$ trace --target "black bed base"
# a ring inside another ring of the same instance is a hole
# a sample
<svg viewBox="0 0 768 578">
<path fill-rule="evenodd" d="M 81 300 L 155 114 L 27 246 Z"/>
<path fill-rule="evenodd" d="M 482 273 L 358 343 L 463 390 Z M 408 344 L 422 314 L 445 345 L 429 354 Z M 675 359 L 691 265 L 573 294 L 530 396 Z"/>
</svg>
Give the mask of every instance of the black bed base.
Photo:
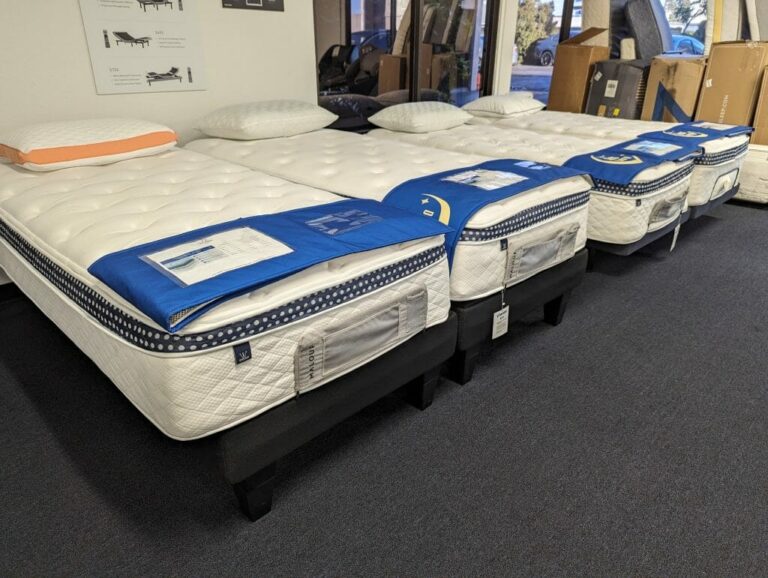
<svg viewBox="0 0 768 578">
<path fill-rule="evenodd" d="M 13 283 L 0 285 L 0 302 L 20 297 L 22 294 L 19 288 Z"/>
<path fill-rule="evenodd" d="M 537 308 L 543 307 L 545 321 L 556 326 L 561 322 L 572 290 L 581 283 L 586 273 L 588 260 L 587 250 L 583 249 L 567 261 L 544 271 L 525 281 L 506 289 L 504 300 L 509 307 L 509 323 L 518 320 Z M 487 298 L 465 302 L 453 302 L 452 307 L 458 318 L 458 339 L 456 351 L 449 365 L 449 376 L 452 381 L 462 385 L 471 380 L 477 360 L 484 346 L 491 341 L 494 315 L 501 307 L 501 298 L 499 293 Z"/>
<path fill-rule="evenodd" d="M 689 208 L 688 212 L 690 216 L 690 220 L 697 219 L 709 213 L 716 208 L 733 199 L 740 189 L 740 185 L 738 184 L 719 197 L 710 201 L 706 204 Z"/>
<path fill-rule="evenodd" d="M 276 461 L 376 401 L 401 387 L 406 386 L 409 400 L 420 409 L 424 409 L 431 404 L 442 366 L 453 355 L 457 340 L 457 315 L 452 312 L 446 322 L 428 329 L 375 360 L 332 382 L 283 404 L 249 421 L 224 432 L 218 436 L 218 451 L 225 478 L 233 487 L 243 513 L 253 521 L 271 511 Z"/>
</svg>

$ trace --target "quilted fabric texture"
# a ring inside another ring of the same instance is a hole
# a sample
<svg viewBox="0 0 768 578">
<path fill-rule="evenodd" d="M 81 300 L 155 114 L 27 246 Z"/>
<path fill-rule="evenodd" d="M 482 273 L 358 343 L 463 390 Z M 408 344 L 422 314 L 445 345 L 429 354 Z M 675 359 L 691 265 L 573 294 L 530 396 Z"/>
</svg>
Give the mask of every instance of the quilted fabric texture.
<svg viewBox="0 0 768 578">
<path fill-rule="evenodd" d="M 669 123 L 623 119 L 611 119 L 589 115 L 552 111 L 542 111 L 536 113 L 500 121 L 495 125 L 503 128 L 531 130 L 544 134 L 551 134 L 590 137 L 594 136 L 613 142 L 621 142 L 633 139 L 644 133 L 655 131 L 663 131 L 678 125 Z M 725 184 L 738 185 L 740 171 L 734 173 L 734 169 L 741 169 L 746 157 L 746 151 L 738 154 L 735 158 L 714 164 L 695 164 L 693 172 L 688 202 L 690 206 L 701 206 L 725 192 L 722 188 Z M 717 155 L 742 148 L 750 140 L 746 135 L 717 139 L 703 143 L 706 155 Z"/>
<path fill-rule="evenodd" d="M 528 114 L 542 110 L 546 105 L 533 98 L 532 93 L 524 91 L 518 92 L 517 91 L 504 95 L 485 96 L 475 100 L 463 106 L 462 109 L 476 116 L 487 116 L 503 118 L 524 114 Z"/>
<path fill-rule="evenodd" d="M 741 187 L 736 198 L 747 201 L 762 204 L 768 204 L 768 147 L 760 145 L 750 145 L 748 153 L 741 172 Z"/>
<path fill-rule="evenodd" d="M 205 139 L 188 143 L 188 148 L 252 168 L 266 171 L 289 180 L 324 189 L 350 197 L 381 200 L 395 187 L 407 181 L 427 175 L 478 164 L 490 159 L 486 157 L 465 155 L 332 130 L 325 130 L 289 138 L 247 142 L 216 139 Z M 499 238 L 486 242 L 460 243 L 454 261 L 451 278 L 451 295 L 453 300 L 466 300 L 481 297 L 501 289 L 506 253 L 499 250 Z M 589 183 L 580 177 L 565 179 L 485 207 L 471 218 L 467 227 L 481 229 L 501 223 L 527 210 L 589 189 Z M 510 237 L 510 251 L 529 242 L 550 219 L 546 218 Z M 586 208 L 582 207 L 569 215 L 570 222 L 586 224 Z M 479 262 L 488 264 L 480 272 L 474 265 Z M 463 248 L 465 244 L 476 245 L 473 249 Z"/>
<path fill-rule="evenodd" d="M 471 120 L 472 116 L 459 108 L 447 103 L 430 101 L 406 103 L 388 107 L 369 118 L 369 121 L 377 126 L 391 130 L 415 133 L 421 133 L 447 129 L 461 125 Z"/>
<path fill-rule="evenodd" d="M 262 139 L 290 136 L 313 131 L 326 127 L 337 120 L 338 116 L 314 104 L 292 100 L 273 100 L 239 104 L 221 108 L 209 114 L 199 121 L 198 129 L 208 136 L 241 140 Z"/>
<path fill-rule="evenodd" d="M 466 125 L 445 131 L 417 135 L 379 130 L 371 132 L 372 137 L 416 143 L 428 147 L 507 158 L 516 158 L 559 165 L 574 156 L 589 153 L 610 146 L 613 141 L 559 134 L 554 147 L 552 135 L 517 129 L 503 128 L 493 125 Z M 593 192 L 589 204 L 589 215 L 588 238 L 596 240 L 620 244 L 627 244 L 638 240 L 646 234 L 651 226 L 649 219 L 656 204 L 687 193 L 691 177 L 689 175 L 665 187 L 649 194 L 634 196 Z M 644 171 L 637 176 L 636 182 L 654 182 L 675 171 L 678 167 L 673 163 L 666 163 Z"/>
<path fill-rule="evenodd" d="M 17 128 L 0 135 L 0 155 L 31 170 L 47 171 L 76 166 L 107 164 L 131 158 L 155 154 L 175 146 L 177 138 L 173 130 L 165 126 L 143 120 L 114 118 L 66 121 L 35 124 Z"/>
<path fill-rule="evenodd" d="M 65 270 L 144 322 L 150 321 L 87 273 L 88 265 L 104 253 L 240 217 L 339 201 L 339 197 L 189 151 L 175 150 L 157 156 L 131 160 L 105 167 L 82 167 L 47 173 L 31 173 L 0 162 L 0 218 Z M 433 325 L 446 319 L 449 307 L 448 271 L 445 259 L 365 296 L 251 339 L 252 361 L 236 367 L 231 346 L 212 348 L 203 353 L 160 355 L 138 349 L 95 322 L 47 282 L 0 239 L 0 266 L 77 345 L 89 356 L 151 421 L 172 438 L 187 439 L 204 436 L 249 418 L 295 395 L 293 365 L 296 348 L 307 331 L 321 331 L 354 322 L 424 287 L 428 293 L 427 325 Z M 191 324 L 184 332 L 200 332 L 248 317 L 294 299 L 403 260 L 442 243 L 441 236 L 368 252 L 324 263 L 224 304 Z M 383 351 L 368 352 L 368 359 L 380 355 Z"/>
</svg>

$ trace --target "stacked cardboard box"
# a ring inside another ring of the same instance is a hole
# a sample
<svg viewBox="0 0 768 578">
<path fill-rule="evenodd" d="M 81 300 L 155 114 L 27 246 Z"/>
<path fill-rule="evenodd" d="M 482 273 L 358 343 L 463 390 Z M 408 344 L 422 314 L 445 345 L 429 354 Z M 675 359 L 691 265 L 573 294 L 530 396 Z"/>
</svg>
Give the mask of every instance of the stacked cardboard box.
<svg viewBox="0 0 768 578">
<path fill-rule="evenodd" d="M 693 120 L 706 68 L 707 61 L 705 57 L 697 56 L 681 56 L 661 56 L 653 59 L 647 83 L 647 89 L 641 116 L 642 120 L 672 122 L 688 122 Z"/>
<path fill-rule="evenodd" d="M 568 112 L 584 112 L 590 81 L 595 63 L 609 58 L 609 47 L 587 45 L 587 41 L 605 32 L 603 28 L 591 28 L 560 44 L 558 48 L 551 81 L 548 105 L 549 110 Z"/>
</svg>

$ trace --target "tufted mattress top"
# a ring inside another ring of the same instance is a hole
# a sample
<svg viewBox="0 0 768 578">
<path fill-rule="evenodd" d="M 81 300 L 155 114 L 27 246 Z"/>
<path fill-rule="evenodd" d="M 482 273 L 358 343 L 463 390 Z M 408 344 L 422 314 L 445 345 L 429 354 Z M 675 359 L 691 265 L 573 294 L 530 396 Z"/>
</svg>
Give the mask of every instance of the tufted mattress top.
<svg viewBox="0 0 768 578">
<path fill-rule="evenodd" d="M 493 125 L 466 124 L 451 129 L 419 134 L 396 132 L 383 129 L 378 129 L 371 132 L 372 137 L 382 140 L 391 140 L 451 151 L 484 155 L 499 158 L 513 158 L 561 165 L 571 158 L 579 155 L 588 154 L 615 145 L 613 141 L 592 137 L 544 134 L 527 130 L 503 128 Z M 643 171 L 635 178 L 635 182 L 652 182 L 661 180 L 679 169 L 681 165 L 671 162 L 666 162 Z"/>
<path fill-rule="evenodd" d="M 247 141 L 207 138 L 188 143 L 186 148 L 262 171 L 296 182 L 330 191 L 349 197 L 382 200 L 397 186 L 410 180 L 441 172 L 476 165 L 492 159 L 488 156 L 448 151 L 402 143 L 346 132 L 326 129 L 290 137 Z M 577 192 L 586 190 L 590 187 L 581 176 L 568 179 L 562 179 L 526 193 L 488 205 L 476 213 L 467 224 L 468 228 L 489 228 L 520 211 Z M 509 158 L 521 158 L 510 154 Z"/>
<path fill-rule="evenodd" d="M 614 142 L 621 142 L 634 139 L 644 133 L 667 130 L 678 125 L 673 123 L 607 118 L 584 114 L 554 111 L 539 111 L 534 113 L 497 121 L 494 126 L 511 129 L 521 129 L 544 133 L 604 139 Z M 704 143 L 705 154 L 716 154 L 746 146 L 749 140 L 749 136 L 739 136 L 716 139 Z"/>
<path fill-rule="evenodd" d="M 88 267 L 100 257 L 119 250 L 238 218 L 336 202 L 342 199 L 330 193 L 300 185 L 187 150 L 175 149 L 155 156 L 133 159 L 105 166 L 81 167 L 43 173 L 28 171 L 0 161 L 0 230 L 13 232 L 73 277 L 150 326 L 157 325 L 88 273 Z M 270 309 L 314 291 L 337 284 L 442 244 L 441 236 L 345 257 L 318 265 L 219 306 L 186 327 L 182 333 L 206 331 Z"/>
</svg>

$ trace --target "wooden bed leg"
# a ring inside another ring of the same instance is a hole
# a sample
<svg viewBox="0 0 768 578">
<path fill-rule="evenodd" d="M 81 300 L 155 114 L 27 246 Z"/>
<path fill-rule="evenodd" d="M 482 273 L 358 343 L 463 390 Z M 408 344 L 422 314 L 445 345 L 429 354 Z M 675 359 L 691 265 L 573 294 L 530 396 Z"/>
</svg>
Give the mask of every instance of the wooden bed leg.
<svg viewBox="0 0 768 578">
<path fill-rule="evenodd" d="M 464 385 L 472 379 L 474 372 L 477 360 L 481 352 L 481 346 L 473 346 L 466 350 L 457 350 L 450 363 L 450 370 L 449 375 L 450 379 L 460 385 Z"/>
<path fill-rule="evenodd" d="M 420 410 L 425 410 L 432 405 L 436 388 L 440 380 L 441 368 L 437 367 L 425 373 L 414 380 L 407 385 L 407 393 L 408 401 L 415 407 Z"/>
<path fill-rule="evenodd" d="M 544 318 L 545 322 L 553 326 L 557 326 L 561 323 L 565 313 L 570 296 L 570 291 L 567 291 L 558 297 L 544 304 Z"/>
<path fill-rule="evenodd" d="M 272 464 L 233 486 L 236 495 L 242 512 L 252 521 L 256 521 L 271 511 L 273 493 L 275 482 L 276 466 L 274 462 Z"/>
</svg>

